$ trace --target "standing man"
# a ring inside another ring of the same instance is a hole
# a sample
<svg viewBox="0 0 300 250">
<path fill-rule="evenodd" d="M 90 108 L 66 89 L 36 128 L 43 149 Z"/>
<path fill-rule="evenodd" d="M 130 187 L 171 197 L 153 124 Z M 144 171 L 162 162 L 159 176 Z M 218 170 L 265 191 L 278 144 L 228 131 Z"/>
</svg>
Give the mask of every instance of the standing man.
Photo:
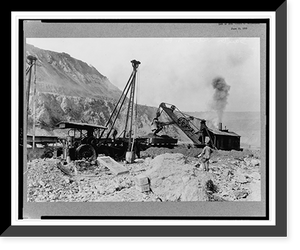
<svg viewBox="0 0 300 250">
<path fill-rule="evenodd" d="M 118 131 L 114 128 L 113 127 L 112 134 L 112 138 L 114 142 L 116 139 L 116 135 L 117 137 Z"/>
<path fill-rule="evenodd" d="M 163 127 L 160 122 L 159 122 L 157 117 L 155 117 L 152 122 L 151 125 L 151 129 L 155 137 L 160 131 L 161 131 Z"/>
<path fill-rule="evenodd" d="M 209 171 L 209 162 L 212 152 L 213 154 L 213 150 L 210 146 L 210 142 L 208 142 L 210 141 L 206 142 L 206 146 L 204 147 L 202 151 L 198 156 L 198 158 L 201 158 L 202 156 L 201 162 L 203 163 L 200 165 L 204 165 L 204 169 L 205 171 Z"/>
</svg>

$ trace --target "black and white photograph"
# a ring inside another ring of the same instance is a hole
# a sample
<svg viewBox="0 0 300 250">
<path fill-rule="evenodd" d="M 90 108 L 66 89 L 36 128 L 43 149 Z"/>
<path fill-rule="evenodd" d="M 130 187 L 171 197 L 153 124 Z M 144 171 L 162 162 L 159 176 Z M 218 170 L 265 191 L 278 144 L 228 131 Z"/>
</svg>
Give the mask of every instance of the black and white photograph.
<svg viewBox="0 0 300 250">
<path fill-rule="evenodd" d="M 253 37 L 206 37 L 202 38 L 27 38 L 25 46 L 26 66 L 27 136 L 27 202 L 71 202 L 120 201 L 124 202 L 237 201 L 261 201 L 261 118 L 260 39 Z"/>
</svg>

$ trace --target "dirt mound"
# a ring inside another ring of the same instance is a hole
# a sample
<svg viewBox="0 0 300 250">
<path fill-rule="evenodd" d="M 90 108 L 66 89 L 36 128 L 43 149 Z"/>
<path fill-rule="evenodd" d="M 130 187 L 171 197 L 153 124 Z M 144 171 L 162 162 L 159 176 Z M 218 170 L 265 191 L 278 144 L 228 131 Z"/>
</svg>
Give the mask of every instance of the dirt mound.
<svg viewBox="0 0 300 250">
<path fill-rule="evenodd" d="M 210 164 L 210 171 L 207 172 L 200 168 L 198 159 L 192 157 L 188 157 L 180 153 L 167 153 L 157 156 L 149 162 L 149 168 L 144 174 L 149 177 L 152 191 L 164 201 L 234 201 L 238 200 L 243 201 L 261 201 L 260 183 L 261 179 L 260 172 L 260 160 L 247 152 L 242 153 L 237 151 L 232 153 L 222 152 L 215 153 L 214 159 Z"/>
<path fill-rule="evenodd" d="M 210 179 L 210 174 L 202 171 L 202 173 L 197 169 L 195 167 L 192 163 L 188 161 L 187 157 L 182 154 L 178 153 L 168 153 L 157 156 L 150 163 L 150 168 L 143 174 L 149 177 L 150 181 L 151 188 L 154 193 L 164 201 L 204 201 L 208 200 L 207 191 L 205 186 L 206 182 Z M 199 172 L 197 174 L 194 172 Z"/>
</svg>

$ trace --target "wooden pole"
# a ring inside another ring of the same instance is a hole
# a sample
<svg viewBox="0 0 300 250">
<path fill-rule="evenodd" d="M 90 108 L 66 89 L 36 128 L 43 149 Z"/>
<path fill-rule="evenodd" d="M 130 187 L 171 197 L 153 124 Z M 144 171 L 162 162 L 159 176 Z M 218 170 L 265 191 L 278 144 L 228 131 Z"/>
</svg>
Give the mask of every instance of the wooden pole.
<svg viewBox="0 0 300 250">
<path fill-rule="evenodd" d="M 129 110 L 130 114 L 130 119 L 129 132 L 129 136 L 128 151 L 130 151 L 131 147 L 132 139 L 132 135 L 133 119 L 133 114 L 134 98 L 135 82 L 135 78 L 134 76 L 134 81 L 133 81 L 130 97 L 131 104 L 130 102 L 130 109 L 129 107 L 130 111 Z"/>
<path fill-rule="evenodd" d="M 34 86 L 33 91 L 33 151 L 35 148 L 35 136 L 36 120 L 36 62 L 35 60 L 34 67 L 34 80 L 33 85 L 34 83 L 33 88 Z"/>
<path fill-rule="evenodd" d="M 30 89 L 31 81 L 32 69 L 32 65 L 31 63 L 29 70 L 28 82 L 27 87 L 26 98 L 27 110 L 26 108 L 27 116 L 27 123 L 28 121 L 29 105 Z M 27 134 L 27 131 L 26 132 Z"/>
<path fill-rule="evenodd" d="M 130 163 L 133 162 L 134 158 L 133 148 L 132 131 L 133 124 L 134 108 L 135 87 L 137 69 L 140 63 L 139 61 L 133 60 L 130 62 L 132 63 L 134 75 L 132 80 L 131 87 L 131 91 L 129 101 L 128 110 L 128 114 L 130 113 L 130 122 L 129 129 L 128 148 L 126 154 L 126 161 Z M 126 125 L 128 121 L 128 120 L 126 120 Z M 128 115 L 127 115 L 127 119 L 128 119 Z"/>
<path fill-rule="evenodd" d="M 26 73 L 26 74 L 29 73 L 28 79 L 27 90 L 26 96 L 27 106 L 27 113 L 29 110 L 29 102 L 30 92 L 31 84 L 32 72 L 32 68 L 35 63 L 37 59 L 35 56 L 29 55 L 28 54 L 27 58 L 29 61 L 29 65 L 30 65 L 27 72 Z"/>
</svg>

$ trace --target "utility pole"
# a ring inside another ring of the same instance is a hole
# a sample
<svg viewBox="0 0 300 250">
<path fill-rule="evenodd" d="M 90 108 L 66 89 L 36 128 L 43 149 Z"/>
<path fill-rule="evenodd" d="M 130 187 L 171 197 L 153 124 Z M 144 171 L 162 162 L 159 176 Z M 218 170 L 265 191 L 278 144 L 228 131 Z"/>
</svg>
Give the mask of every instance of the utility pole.
<svg viewBox="0 0 300 250">
<path fill-rule="evenodd" d="M 33 149 L 35 149 L 35 136 L 36 120 L 36 62 L 34 65 L 34 80 L 33 85 L 34 83 L 33 88 Z"/>
<path fill-rule="evenodd" d="M 26 70 L 26 76 L 29 72 L 28 80 L 27 89 L 26 97 L 27 101 L 27 113 L 29 109 L 29 100 L 30 92 L 32 71 L 32 67 L 34 66 L 37 59 L 37 58 L 31 55 L 28 55 L 27 58 L 29 61 L 29 66 Z"/>
<path fill-rule="evenodd" d="M 32 73 L 32 69 L 34 66 L 34 72 L 35 76 L 34 80 L 34 84 L 33 103 L 33 150 L 35 147 L 35 103 L 36 85 L 36 62 L 37 58 L 35 56 L 29 55 L 28 54 L 27 58 L 29 61 L 29 66 L 27 70 L 26 71 L 26 75 L 29 74 L 28 78 L 27 91 L 26 95 L 27 103 L 27 125 L 28 123 L 29 106 L 29 102 L 31 83 Z M 27 135 L 27 130 L 26 133 Z"/>
</svg>

